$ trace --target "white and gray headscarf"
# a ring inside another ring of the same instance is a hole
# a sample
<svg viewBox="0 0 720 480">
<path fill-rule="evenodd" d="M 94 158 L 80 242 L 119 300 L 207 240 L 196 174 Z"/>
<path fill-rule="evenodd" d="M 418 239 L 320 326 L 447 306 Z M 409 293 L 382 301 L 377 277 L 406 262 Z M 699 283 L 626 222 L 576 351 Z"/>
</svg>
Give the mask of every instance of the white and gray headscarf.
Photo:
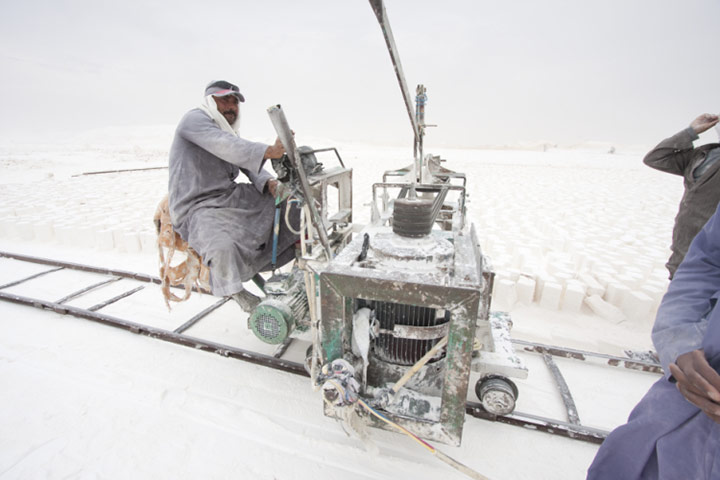
<svg viewBox="0 0 720 480">
<path fill-rule="evenodd" d="M 200 109 L 210 116 L 218 125 L 223 130 L 236 136 L 238 135 L 241 117 L 239 107 L 237 118 L 231 126 L 226 119 L 218 109 L 215 100 L 212 96 L 220 96 L 233 95 L 237 97 L 240 103 L 244 102 L 244 96 L 239 92 L 239 88 L 235 85 L 223 80 L 209 82 L 205 90 L 205 96 L 203 104 L 200 105 Z"/>
</svg>

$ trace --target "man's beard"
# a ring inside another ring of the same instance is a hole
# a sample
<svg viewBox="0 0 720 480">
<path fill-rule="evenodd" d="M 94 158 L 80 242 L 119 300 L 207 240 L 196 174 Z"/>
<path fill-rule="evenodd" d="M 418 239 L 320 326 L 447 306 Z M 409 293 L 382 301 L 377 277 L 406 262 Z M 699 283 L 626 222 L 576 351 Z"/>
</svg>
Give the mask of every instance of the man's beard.
<svg viewBox="0 0 720 480">
<path fill-rule="evenodd" d="M 227 110 L 229 111 L 221 112 L 230 125 L 234 125 L 232 124 L 237 120 L 237 116 L 234 111 Z"/>
</svg>

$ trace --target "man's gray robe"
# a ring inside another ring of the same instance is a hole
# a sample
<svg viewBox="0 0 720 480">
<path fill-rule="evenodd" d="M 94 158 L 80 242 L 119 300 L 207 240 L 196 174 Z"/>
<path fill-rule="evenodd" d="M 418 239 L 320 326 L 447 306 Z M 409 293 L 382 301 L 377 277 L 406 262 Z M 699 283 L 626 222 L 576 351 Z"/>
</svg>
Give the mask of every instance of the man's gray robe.
<svg viewBox="0 0 720 480">
<path fill-rule="evenodd" d="M 213 295 L 226 296 L 243 290 L 242 283 L 251 279 L 256 273 L 269 267 L 272 255 L 272 234 L 275 205 L 274 196 L 263 192 L 267 181 L 273 177 L 263 169 L 263 157 L 268 145 L 245 140 L 221 129 L 202 109 L 194 109 L 187 113 L 178 125 L 170 152 L 169 167 L 169 207 L 173 228 L 201 257 L 210 270 L 210 279 Z M 278 243 L 278 266 L 294 259 L 294 244 L 298 237 L 290 232 L 284 221 L 284 204 Z M 234 182 L 240 171 L 248 177 L 252 184 Z M 295 230 L 298 225 L 298 211 L 293 209 L 291 217 Z"/>
</svg>

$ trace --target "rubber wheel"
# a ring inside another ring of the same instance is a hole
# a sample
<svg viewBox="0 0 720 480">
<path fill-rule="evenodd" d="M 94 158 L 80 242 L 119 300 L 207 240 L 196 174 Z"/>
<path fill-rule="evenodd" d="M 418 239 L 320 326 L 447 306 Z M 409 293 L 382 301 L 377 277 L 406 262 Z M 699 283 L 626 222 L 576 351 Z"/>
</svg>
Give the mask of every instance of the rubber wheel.
<svg viewBox="0 0 720 480">
<path fill-rule="evenodd" d="M 506 415 L 512 412 L 515 408 L 518 392 L 517 386 L 510 380 L 504 377 L 496 375 L 490 375 L 477 381 L 475 388 L 475 393 L 485 409 L 490 413 L 497 415 Z"/>
</svg>

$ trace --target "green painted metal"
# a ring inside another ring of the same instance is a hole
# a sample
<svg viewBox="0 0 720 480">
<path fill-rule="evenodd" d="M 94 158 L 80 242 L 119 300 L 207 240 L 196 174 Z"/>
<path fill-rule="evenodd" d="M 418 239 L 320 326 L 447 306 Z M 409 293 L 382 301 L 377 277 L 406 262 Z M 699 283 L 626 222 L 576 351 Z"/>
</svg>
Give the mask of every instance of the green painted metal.
<svg viewBox="0 0 720 480">
<path fill-rule="evenodd" d="M 270 344 L 277 344 L 281 343 L 289 336 L 294 326 L 294 319 L 292 313 L 289 309 L 280 308 L 276 305 L 260 304 L 253 312 L 249 320 L 250 328 L 257 337 L 264 342 Z"/>
</svg>

